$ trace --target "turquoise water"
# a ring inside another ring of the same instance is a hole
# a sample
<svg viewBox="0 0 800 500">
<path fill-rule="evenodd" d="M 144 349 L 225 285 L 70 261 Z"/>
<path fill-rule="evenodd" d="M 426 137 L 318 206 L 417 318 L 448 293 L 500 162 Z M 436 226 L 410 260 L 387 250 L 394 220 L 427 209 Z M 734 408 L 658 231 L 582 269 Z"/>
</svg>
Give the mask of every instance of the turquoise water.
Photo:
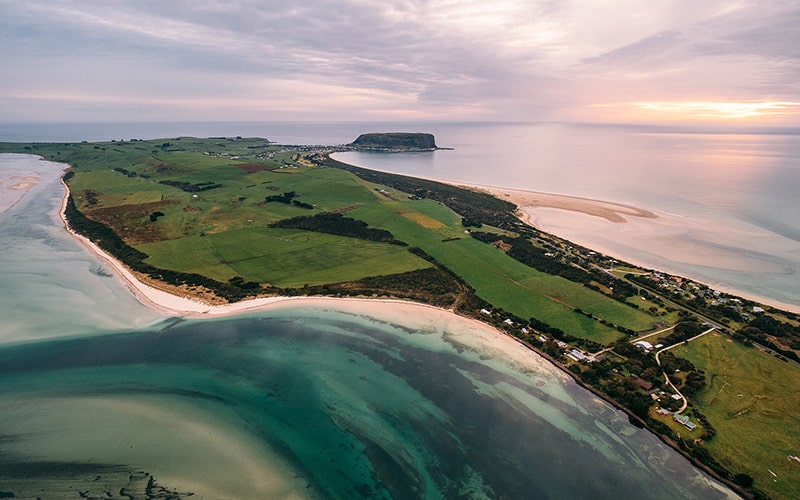
<svg viewBox="0 0 800 500">
<path fill-rule="evenodd" d="M 64 422 L 72 399 L 88 411 L 100 403 L 133 405 L 154 397 L 160 410 L 177 403 L 186 415 L 201 410 L 248 435 L 303 481 L 302 492 L 324 498 L 590 498 L 723 498 L 725 494 L 649 434 L 631 427 L 625 418 L 542 365 L 531 362 L 523 371 L 471 345 L 471 341 L 444 340 L 444 332 L 419 332 L 349 314 L 293 307 L 273 313 L 225 320 L 177 322 L 164 328 L 0 348 L 0 407 L 6 417 L 0 423 L 3 450 L 0 463 L 37 464 L 45 457 L 66 470 L 93 460 L 103 464 L 84 472 L 89 478 L 104 474 L 108 467 L 142 469 L 183 491 L 193 491 L 192 471 L 173 472 L 192 460 L 198 477 L 210 469 L 227 469 L 227 464 L 214 457 L 187 457 L 182 453 L 137 453 L 140 440 L 124 431 L 142 426 L 137 412 L 119 412 L 114 425 L 105 428 L 93 420 Z M 193 434 L 180 440 L 153 423 L 134 434 L 155 434 L 163 445 L 192 447 Z M 63 446 L 52 434 L 91 435 L 90 445 Z M 236 454 L 253 454 L 230 443 Z M 51 410 L 45 417 L 36 414 L 43 406 Z M 18 482 L 0 472 L 0 481 Z M 224 474 L 236 477 L 237 471 L 229 468 Z"/>
<path fill-rule="evenodd" d="M 17 157 L 1 157 L 0 168 L 16 168 L 41 177 L 41 183 L 0 216 L 0 278 L 2 282 L 0 338 L 0 491 L 46 498 L 74 497 L 76 490 L 99 496 L 144 484 L 151 474 L 160 486 L 200 498 L 722 498 L 732 496 L 651 435 L 628 424 L 627 419 L 523 347 L 487 328 L 420 306 L 398 318 L 374 305 L 309 307 L 294 303 L 272 310 L 213 320 L 166 318 L 136 303 L 124 287 L 66 235 L 55 217 L 62 192 L 57 180 L 61 166 Z"/>
</svg>

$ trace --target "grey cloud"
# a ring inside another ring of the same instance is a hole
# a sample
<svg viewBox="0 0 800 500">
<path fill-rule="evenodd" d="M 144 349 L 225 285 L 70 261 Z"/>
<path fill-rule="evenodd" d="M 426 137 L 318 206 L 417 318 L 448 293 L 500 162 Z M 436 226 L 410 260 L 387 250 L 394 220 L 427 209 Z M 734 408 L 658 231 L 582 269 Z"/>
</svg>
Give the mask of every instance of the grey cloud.
<svg viewBox="0 0 800 500">
<path fill-rule="evenodd" d="M 34 32 L 37 45 L 31 44 L 26 48 L 29 53 L 54 50 L 63 54 L 79 52 L 86 57 L 129 57 L 144 56 L 167 61 L 175 68 L 216 68 L 243 74 L 265 74 L 278 78 L 310 77 L 347 85 L 381 88 L 393 91 L 412 91 L 441 79 L 451 80 L 461 77 L 473 67 L 492 70 L 493 60 L 481 43 L 431 31 L 421 19 L 413 16 L 398 20 L 383 15 L 383 11 L 346 1 L 331 2 L 321 1 L 305 6 L 295 6 L 281 2 L 242 2 L 234 8 L 227 2 L 173 2 L 138 2 L 111 8 L 101 3 L 77 2 L 59 2 L 54 5 L 61 10 L 49 19 L 45 4 L 31 17 L 6 21 L 18 31 Z M 192 31 L 192 36 L 169 32 L 170 22 Z M 69 10 L 103 19 L 103 23 L 77 15 L 69 16 Z M 153 20 L 162 20 L 167 29 L 155 32 L 146 30 L 159 27 Z M 461 53 L 464 57 L 453 57 L 452 53 Z M 122 30 L 116 23 L 128 27 Z"/>
<path fill-rule="evenodd" d="M 587 58 L 593 40 L 609 39 L 577 5 L 553 0 L 496 6 L 510 8 L 505 14 L 482 22 L 469 18 L 477 11 L 492 16 L 481 2 L 312 0 L 296 4 L 274 0 L 139 0 L 135 2 L 113 2 L 98 0 L 0 0 L 0 43 L 7 49 L 3 57 L 7 78 L 0 89 L 9 89 L 33 73 L 26 68 L 31 65 L 53 68 L 49 89 L 105 89 L 109 95 L 134 96 L 161 92 L 161 96 L 258 99 L 261 91 L 292 95 L 291 82 L 306 86 L 302 92 L 326 91 L 365 96 L 362 102 L 376 103 L 377 109 L 391 108 L 395 103 L 378 101 L 395 98 L 420 110 L 457 108 L 484 109 L 501 117 L 521 111 L 587 103 L 599 96 L 597 81 L 613 81 L 618 96 L 618 79 L 630 73 L 642 82 L 625 82 L 631 89 L 670 90 L 726 85 L 725 79 L 712 76 L 716 62 L 735 54 L 773 61 L 742 85 L 758 86 L 783 85 L 796 71 L 797 46 L 782 39 L 797 38 L 798 9 L 765 8 L 755 17 L 752 9 L 710 19 L 693 19 L 691 13 L 682 17 L 693 22 L 646 22 L 660 31 L 611 50 L 597 49 L 597 54 Z M 681 70 L 680 80 L 653 80 L 674 69 Z M 579 29 L 589 27 L 586 37 Z"/>
<path fill-rule="evenodd" d="M 661 59 L 671 51 L 685 42 L 680 31 L 676 29 L 672 29 L 658 33 L 640 40 L 636 42 L 607 52 L 593 57 L 587 58 L 582 61 L 587 64 L 638 64 L 650 62 Z"/>
<path fill-rule="evenodd" d="M 743 13 L 717 17 L 698 26 L 707 33 L 707 37 L 693 46 L 698 53 L 717 55 L 753 55 L 777 60 L 800 59 L 800 7 L 793 6 L 787 9 L 774 8 L 774 4 L 766 2 L 757 5 Z"/>
</svg>

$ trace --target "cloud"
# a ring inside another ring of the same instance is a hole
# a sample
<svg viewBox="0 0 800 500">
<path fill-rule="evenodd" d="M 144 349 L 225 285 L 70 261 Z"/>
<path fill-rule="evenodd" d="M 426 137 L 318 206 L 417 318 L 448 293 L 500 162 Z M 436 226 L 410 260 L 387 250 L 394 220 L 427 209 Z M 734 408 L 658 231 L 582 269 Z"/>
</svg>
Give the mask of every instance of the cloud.
<svg viewBox="0 0 800 500">
<path fill-rule="evenodd" d="M 677 28 L 652 35 L 628 45 L 616 48 L 606 53 L 582 60 L 586 64 L 597 64 L 602 65 L 621 64 L 632 65 L 649 64 L 661 59 L 685 42 Z"/>
<path fill-rule="evenodd" d="M 582 119 L 581 110 L 623 98 L 664 103 L 678 97 L 700 102 L 721 96 L 732 100 L 772 91 L 769 101 L 798 102 L 791 88 L 798 75 L 798 48 L 786 41 L 799 39 L 800 9 L 777 3 L 712 1 L 698 2 L 661 0 L 643 3 L 633 0 L 602 3 L 580 1 L 388 0 L 309 0 L 299 5 L 276 0 L 189 0 L 120 2 L 96 0 L 0 0 L 0 41 L 6 49 L 2 61 L 6 76 L 0 84 L 3 96 L 24 95 L 32 116 L 44 117 L 62 104 L 76 114 L 85 109 L 85 119 L 102 119 L 102 109 L 139 109 L 136 114 L 156 118 L 173 110 L 198 115 L 209 113 L 208 119 L 258 119 L 264 112 L 339 115 L 344 119 L 402 116 L 447 119 Z M 69 105 L 69 96 L 107 96 L 98 106 Z"/>
</svg>

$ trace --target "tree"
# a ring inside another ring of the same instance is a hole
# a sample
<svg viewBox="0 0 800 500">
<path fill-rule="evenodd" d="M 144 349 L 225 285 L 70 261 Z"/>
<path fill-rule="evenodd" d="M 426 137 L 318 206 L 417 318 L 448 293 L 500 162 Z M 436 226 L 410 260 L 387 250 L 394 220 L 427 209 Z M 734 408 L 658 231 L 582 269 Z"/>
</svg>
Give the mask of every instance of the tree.
<svg viewBox="0 0 800 500">
<path fill-rule="evenodd" d="M 733 480 L 735 483 L 746 488 L 750 488 L 753 484 L 754 480 L 752 477 L 747 474 L 742 473 L 738 473 L 734 475 Z"/>
</svg>

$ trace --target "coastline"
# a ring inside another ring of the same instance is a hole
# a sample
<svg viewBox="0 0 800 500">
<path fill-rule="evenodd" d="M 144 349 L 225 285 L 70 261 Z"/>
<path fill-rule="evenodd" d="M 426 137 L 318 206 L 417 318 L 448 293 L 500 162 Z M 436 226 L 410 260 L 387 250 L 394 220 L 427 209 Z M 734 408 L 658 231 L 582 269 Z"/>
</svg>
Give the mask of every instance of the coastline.
<svg viewBox="0 0 800 500">
<path fill-rule="evenodd" d="M 593 198 L 504 187 L 414 174 L 407 176 L 487 194 L 516 205 L 516 217 L 532 227 L 591 250 L 645 269 L 658 271 L 688 279 L 725 293 L 778 309 L 800 314 L 800 303 L 791 303 L 795 270 L 780 256 L 792 253 L 793 248 L 781 248 L 775 259 L 764 253 L 739 251 L 760 235 L 740 228 L 736 231 L 718 231 L 716 221 L 700 212 L 683 215 L 640 207 L 629 203 Z M 353 164 L 358 167 L 391 174 L 396 172 Z M 725 281 L 729 275 L 740 276 L 739 280 Z M 760 278 L 756 281 L 740 278 L 747 275 Z M 773 282 L 765 281 L 764 276 L 774 278 Z M 776 290 L 776 295 L 768 293 L 767 289 Z M 741 281 L 743 285 L 746 289 L 736 285 Z"/>
<path fill-rule="evenodd" d="M 379 316 L 400 322 L 408 319 L 412 308 L 423 308 L 443 318 L 457 318 L 496 332 L 502 336 L 524 346 L 521 341 L 481 321 L 458 314 L 454 311 L 423 303 L 397 299 L 312 296 L 278 296 L 264 297 L 223 304 L 210 304 L 195 298 L 177 295 L 150 285 L 142 281 L 119 261 L 104 251 L 87 238 L 77 233 L 70 228 L 64 215 L 64 211 L 69 194 L 69 190 L 62 177 L 60 181 L 64 189 L 59 215 L 62 225 L 69 235 L 91 254 L 113 269 L 114 276 L 118 278 L 140 303 L 166 315 L 178 316 L 184 318 L 214 318 L 267 310 L 292 305 L 322 308 L 330 308 L 335 303 L 338 310 L 355 314 L 364 314 L 359 308 L 360 304 L 386 305 Z"/>
<path fill-rule="evenodd" d="M 668 224 L 677 223 L 668 219 L 676 217 L 621 203 L 568 195 L 548 193 L 450 181 L 426 177 L 418 178 L 449 184 L 460 188 L 486 193 L 517 205 L 516 216 L 525 223 L 563 238 L 556 232 L 543 229 L 536 219 L 532 210 L 541 209 L 578 214 L 583 217 L 590 217 L 606 225 L 621 227 L 664 221 Z M 136 276 L 121 263 L 106 253 L 85 237 L 69 229 L 64 213 L 69 190 L 62 177 L 60 181 L 65 191 L 59 215 L 64 228 L 91 253 L 117 271 L 117 275 L 131 292 L 142 304 L 165 314 L 196 318 L 225 316 L 275 307 L 278 303 L 295 302 L 299 300 L 341 300 L 341 297 L 301 296 L 276 296 L 251 299 L 233 303 L 211 304 L 189 295 L 181 296 L 146 283 Z M 800 314 L 800 306 L 749 293 L 696 277 L 684 276 L 724 292 L 763 304 Z M 641 267 L 683 276 L 679 271 L 661 266 L 655 267 L 634 256 L 591 243 L 573 242 Z M 411 303 L 431 307 L 425 304 L 394 299 L 347 298 L 356 301 Z M 689 249 L 683 252 L 688 255 L 697 256 Z"/>
<path fill-rule="evenodd" d="M 744 497 L 744 493 L 733 483 L 721 477 L 708 467 L 691 456 L 676 443 L 649 428 L 626 408 L 591 386 L 586 384 L 557 360 L 529 344 L 498 328 L 477 319 L 446 309 L 427 304 L 397 299 L 383 299 L 313 296 L 276 296 L 251 299 L 219 305 L 211 304 L 186 296 L 179 296 L 149 285 L 138 278 L 119 261 L 101 249 L 87 238 L 73 231 L 66 220 L 65 209 L 70 190 L 61 176 L 60 181 L 64 190 L 58 215 L 66 231 L 86 250 L 113 269 L 114 276 L 121 281 L 140 303 L 163 314 L 185 318 L 216 318 L 293 306 L 320 309 L 330 309 L 393 324 L 406 324 L 411 320 L 423 331 L 439 329 L 445 331 L 456 322 L 460 328 L 467 327 L 466 335 L 474 335 L 473 341 L 486 348 L 510 357 L 509 362 L 514 363 L 522 360 L 552 367 L 552 375 L 564 381 L 571 381 L 627 416 L 632 423 L 636 421 L 639 425 L 685 458 L 694 466 L 705 473 L 712 479 Z M 515 199 L 525 200 L 527 196 L 545 199 L 544 203 L 559 203 L 563 206 L 578 207 L 581 213 L 591 212 L 596 205 L 598 216 L 608 219 L 609 212 L 631 216 L 653 218 L 658 216 L 645 210 L 629 209 L 623 205 L 576 197 L 546 194 L 480 186 L 468 186 L 473 189 L 486 190 L 494 195 L 514 191 Z M 363 304 L 378 306 L 378 310 L 364 311 Z M 523 214 L 522 206 L 515 202 L 518 207 L 518 215 Z M 460 187 L 467 187 L 462 183 L 450 183 Z M 421 307 L 428 314 L 418 314 Z M 531 352 L 538 356 L 530 357 Z"/>
<path fill-rule="evenodd" d="M 531 226 L 613 258 L 619 259 L 645 269 L 651 269 L 687 278 L 728 294 L 780 309 L 800 314 L 800 305 L 789 303 L 731 287 L 704 276 L 696 276 L 660 263 L 647 262 L 643 255 L 657 255 L 661 247 L 668 245 L 675 251 L 672 258 L 699 266 L 713 266 L 725 265 L 734 268 L 744 262 L 761 272 L 781 272 L 781 267 L 768 267 L 762 262 L 731 255 L 723 252 L 715 253 L 706 248 L 699 252 L 689 241 L 681 246 L 676 238 L 669 238 L 674 233 L 693 230 L 702 231 L 703 221 L 691 222 L 678 215 L 657 212 L 621 203 L 573 196 L 429 179 L 462 188 L 486 193 L 517 205 L 516 217 Z M 589 241 L 573 235 L 567 236 L 556 227 L 563 219 L 569 219 L 574 226 L 580 223 L 584 227 L 591 227 L 617 245 L 604 245 L 589 237 Z M 632 240 L 631 244 L 620 249 L 619 241 L 624 238 Z M 546 211 L 549 223 L 543 224 L 538 218 Z"/>
</svg>

